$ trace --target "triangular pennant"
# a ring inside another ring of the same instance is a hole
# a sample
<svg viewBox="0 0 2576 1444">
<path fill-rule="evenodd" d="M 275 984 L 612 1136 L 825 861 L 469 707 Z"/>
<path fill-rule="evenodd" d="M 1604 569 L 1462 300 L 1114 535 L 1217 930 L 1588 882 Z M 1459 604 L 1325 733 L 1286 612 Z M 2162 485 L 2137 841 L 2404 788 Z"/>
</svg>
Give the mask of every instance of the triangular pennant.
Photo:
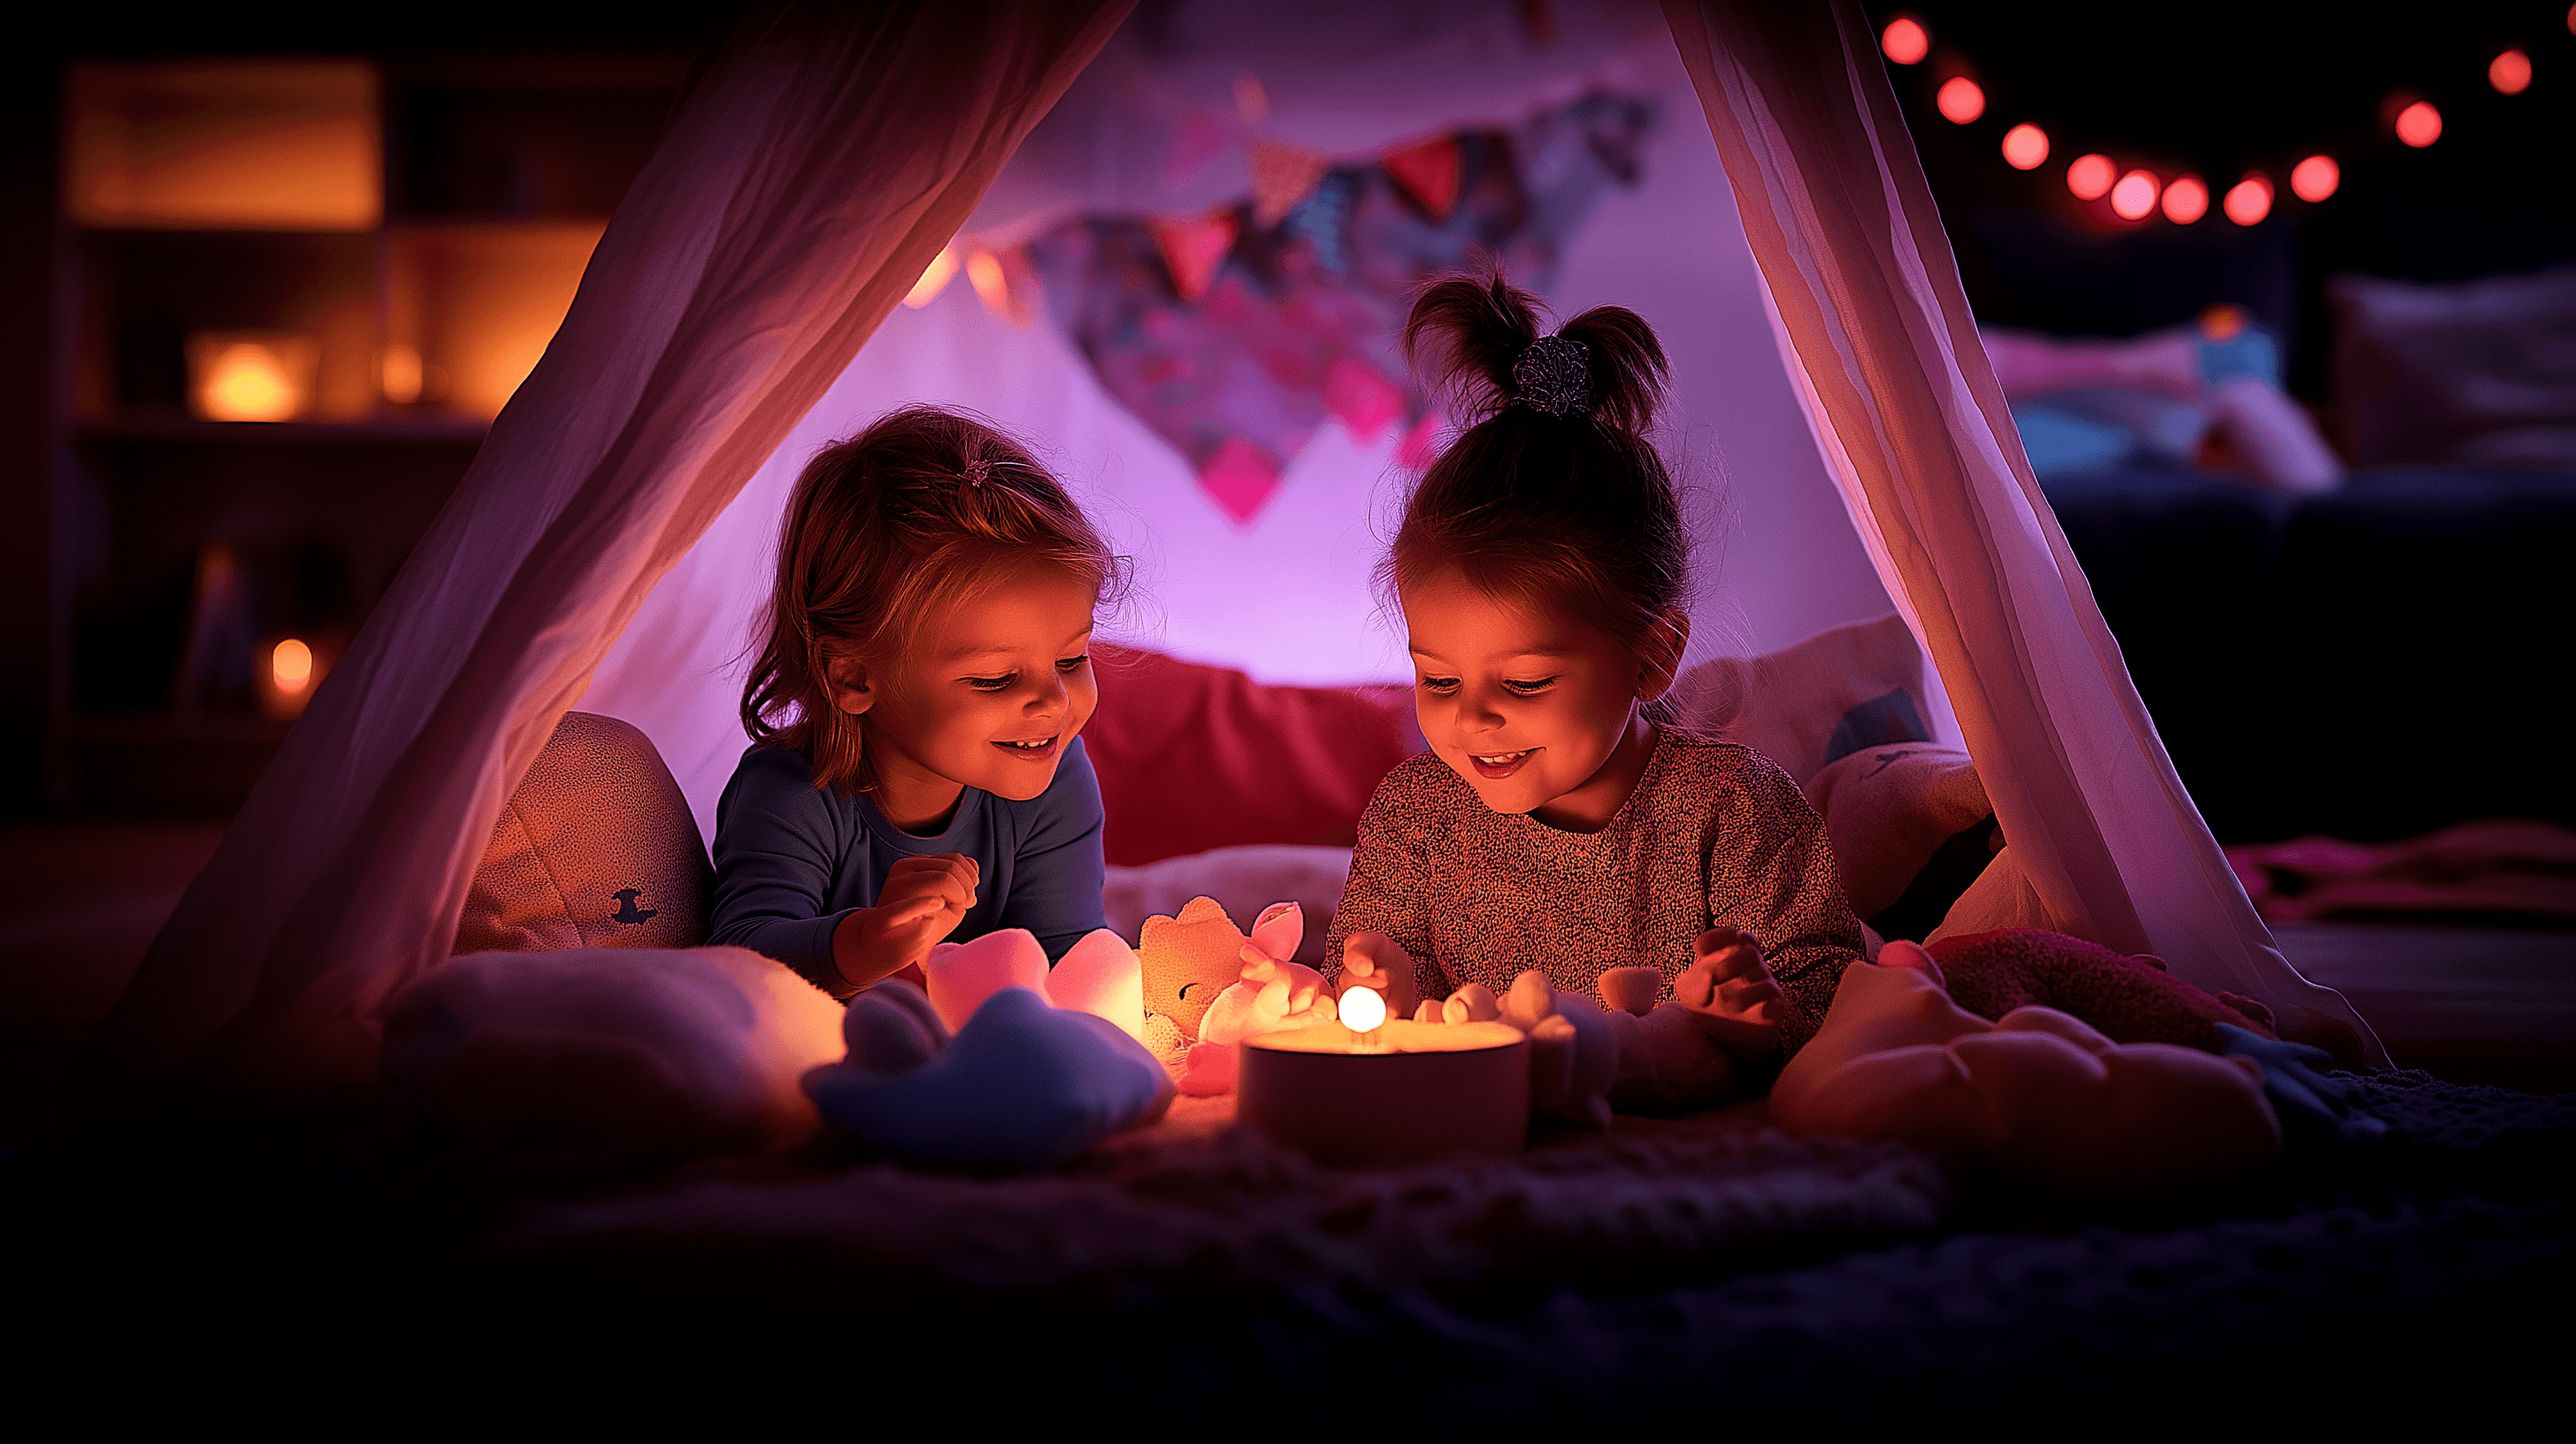
<svg viewBox="0 0 2576 1444">
<path fill-rule="evenodd" d="M 1176 296 L 1185 303 L 1195 303 L 1205 294 L 1239 233 L 1240 221 L 1230 209 L 1199 218 L 1155 220 L 1150 224 L 1154 242 L 1168 268 Z"/>
<path fill-rule="evenodd" d="M 1456 136 L 1444 136 L 1387 154 L 1381 163 L 1388 175 L 1435 223 L 1446 222 L 1456 206 L 1463 178 L 1463 152 Z"/>
<path fill-rule="evenodd" d="M 1407 402 L 1403 392 L 1373 367 L 1344 355 L 1333 360 L 1324 377 L 1323 398 L 1327 412 L 1339 421 L 1361 445 L 1373 445 L 1389 423 L 1402 416 Z"/>
<path fill-rule="evenodd" d="M 1279 223 L 1309 195 L 1329 169 L 1329 159 L 1321 153 L 1259 141 L 1252 146 L 1250 158 L 1254 198 L 1255 224 L 1264 230 Z"/>
<path fill-rule="evenodd" d="M 1238 526 L 1249 526 L 1279 486 L 1280 468 L 1265 451 L 1239 436 L 1229 436 L 1211 452 L 1199 470 L 1199 483 Z"/>
</svg>

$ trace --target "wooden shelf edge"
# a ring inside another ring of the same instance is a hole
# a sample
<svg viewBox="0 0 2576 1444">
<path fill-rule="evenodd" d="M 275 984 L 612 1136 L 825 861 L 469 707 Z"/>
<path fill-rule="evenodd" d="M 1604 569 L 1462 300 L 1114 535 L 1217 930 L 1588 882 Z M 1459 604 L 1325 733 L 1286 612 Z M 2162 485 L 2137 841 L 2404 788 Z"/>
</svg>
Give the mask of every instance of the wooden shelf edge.
<svg viewBox="0 0 2576 1444">
<path fill-rule="evenodd" d="M 407 444 L 479 445 L 489 430 L 489 422 L 465 416 L 406 416 L 363 421 L 218 422 L 181 417 L 141 417 L 82 422 L 74 428 L 74 436 L 81 442 L 122 443 L 244 444 L 252 445 Z"/>
</svg>

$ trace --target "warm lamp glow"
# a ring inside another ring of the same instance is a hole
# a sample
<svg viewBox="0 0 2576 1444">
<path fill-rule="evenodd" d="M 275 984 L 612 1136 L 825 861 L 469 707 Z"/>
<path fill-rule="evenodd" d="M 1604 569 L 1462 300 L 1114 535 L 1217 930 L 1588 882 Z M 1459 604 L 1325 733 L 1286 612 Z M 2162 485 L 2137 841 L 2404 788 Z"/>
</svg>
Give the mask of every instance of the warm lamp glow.
<svg viewBox="0 0 2576 1444">
<path fill-rule="evenodd" d="M 2078 157 L 2068 168 L 2066 179 L 2069 190 L 2077 199 L 2089 201 L 2098 199 L 2110 191 L 2117 177 L 2116 167 L 2107 155 L 2095 153 Z"/>
<path fill-rule="evenodd" d="M 2300 200 L 2312 203 L 2322 202 L 2333 195 L 2339 186 L 2340 173 L 2338 164 L 2329 156 L 2319 154 L 2306 157 L 2293 168 L 2290 178 L 2291 190 Z"/>
<path fill-rule="evenodd" d="M 1947 119 L 1956 124 L 1968 124 L 1981 117 L 1985 109 L 1985 98 L 1981 87 L 1967 77 L 1959 76 L 1944 82 L 1936 93 L 1936 109 Z"/>
<path fill-rule="evenodd" d="M 380 223 L 383 191 L 379 77 L 373 64 L 344 60 L 226 60 L 77 63 L 66 77 L 64 180 L 66 209 L 81 224 L 110 227 L 364 231 Z"/>
<path fill-rule="evenodd" d="M 2004 136 L 2001 149 L 2006 162 L 2017 170 L 2031 171 L 2044 163 L 2049 153 L 2050 144 L 2047 134 L 2037 125 L 2024 123 L 2013 126 Z"/>
<path fill-rule="evenodd" d="M 2428 101 L 2417 101 L 2403 108 L 2396 118 L 2394 127 L 2397 138 L 2410 147 L 2419 148 L 2429 147 L 2441 136 L 2442 120 L 2439 111 Z"/>
<path fill-rule="evenodd" d="M 1352 986 L 1339 995 L 1338 1016 L 1343 1025 L 1356 1033 L 1369 1033 L 1379 1028 L 1387 1018 L 1383 997 L 1376 989 L 1364 986 Z"/>
<path fill-rule="evenodd" d="M 419 400 L 472 416 L 495 417 L 544 355 L 573 300 L 604 226 L 597 221 L 519 221 L 500 224 L 416 224 L 397 227 L 388 234 L 392 268 L 388 342 L 416 350 L 421 360 Z"/>
<path fill-rule="evenodd" d="M 2167 219 L 2177 225 L 2191 225 L 2203 218 L 2208 211 L 2209 197 L 2206 185 L 2198 176 L 2187 175 L 2177 179 L 2164 189 L 2162 208 Z"/>
<path fill-rule="evenodd" d="M 310 646 L 302 640 L 289 638 L 279 642 L 271 653 L 271 675 L 276 690 L 282 696 L 299 696 L 313 680 L 314 657 Z"/>
<path fill-rule="evenodd" d="M 2123 175 L 2111 190 L 2111 205 L 2115 214 L 2126 220 L 2140 220 L 2152 213 L 2156 207 L 2161 188 L 2157 176 L 2140 168 Z"/>
<path fill-rule="evenodd" d="M 908 308 L 919 309 L 927 305 L 938 296 L 961 267 L 953 247 L 944 247 L 932 260 L 905 298 L 903 304 Z"/>
<path fill-rule="evenodd" d="M 409 405 L 419 400 L 423 389 L 424 371 L 422 359 L 417 349 L 411 346 L 397 344 L 386 348 L 380 360 L 380 389 L 386 400 L 396 405 Z"/>
<path fill-rule="evenodd" d="M 2239 226 L 2252 227 L 2267 218 L 2275 193 L 2269 179 L 2259 174 L 2251 174 L 2228 191 L 2223 202 L 2223 210 L 2228 219 Z"/>
<path fill-rule="evenodd" d="M 2508 95 L 2518 95 L 2528 88 L 2532 77 L 2532 67 L 2529 57 L 2519 49 L 2506 49 L 2492 60 L 2487 72 L 2490 83 L 2499 92 Z"/>
<path fill-rule="evenodd" d="M 311 337 L 262 333 L 196 333 L 188 338 L 187 349 L 191 380 L 190 394 L 195 414 L 206 419 L 230 422 L 276 422 L 294 419 L 311 409 L 319 346 Z"/>
<path fill-rule="evenodd" d="M 1009 290 L 1007 276 L 999 259 L 992 252 L 979 250 L 968 259 L 965 267 L 970 283 L 988 308 L 997 314 L 1006 314 L 1009 308 Z"/>
<path fill-rule="evenodd" d="M 1928 55 L 1929 45 L 1928 33 L 1924 26 L 1912 18 L 1898 18 L 1886 26 L 1882 33 L 1882 50 L 1889 60 L 1901 65 L 1913 65 L 1919 63 Z"/>
</svg>

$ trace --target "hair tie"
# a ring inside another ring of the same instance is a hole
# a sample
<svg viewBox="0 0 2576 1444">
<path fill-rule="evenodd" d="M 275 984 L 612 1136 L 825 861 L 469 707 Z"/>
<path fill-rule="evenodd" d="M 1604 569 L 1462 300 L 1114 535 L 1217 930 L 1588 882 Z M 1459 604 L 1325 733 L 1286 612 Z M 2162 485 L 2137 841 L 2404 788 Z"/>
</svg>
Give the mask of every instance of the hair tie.
<svg viewBox="0 0 2576 1444">
<path fill-rule="evenodd" d="M 984 485 L 988 477 L 991 461 L 984 459 L 978 459 L 969 463 L 964 472 L 964 478 L 972 486 L 979 488 Z"/>
<path fill-rule="evenodd" d="M 1559 335 L 1538 338 L 1524 349 L 1511 370 L 1515 391 L 1514 402 L 1555 418 L 1587 413 L 1590 408 L 1589 348 L 1581 341 Z"/>
</svg>

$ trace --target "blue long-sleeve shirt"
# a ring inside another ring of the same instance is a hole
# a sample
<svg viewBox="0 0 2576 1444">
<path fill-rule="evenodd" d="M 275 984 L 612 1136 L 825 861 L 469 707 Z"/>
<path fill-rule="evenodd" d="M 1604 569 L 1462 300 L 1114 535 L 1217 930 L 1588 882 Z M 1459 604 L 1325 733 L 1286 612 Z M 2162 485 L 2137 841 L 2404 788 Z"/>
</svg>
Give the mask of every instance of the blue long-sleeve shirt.
<svg viewBox="0 0 2576 1444">
<path fill-rule="evenodd" d="M 968 786 L 949 825 L 936 837 L 913 836 L 892 825 L 862 793 L 836 795 L 814 787 L 809 759 L 791 748 L 760 744 L 748 749 L 720 798 L 714 847 L 715 882 L 710 943 L 745 946 L 787 964 L 838 997 L 855 991 L 833 965 L 832 932 L 847 914 L 875 904 L 891 867 L 904 857 L 959 853 L 978 863 L 977 901 L 948 940 L 962 942 L 1001 928 L 1028 928 L 1053 959 L 1105 922 L 1102 897 L 1105 868 L 1102 805 L 1095 775 L 1078 737 L 1068 746 L 1049 789 L 1032 801 L 1011 801 Z"/>
</svg>

